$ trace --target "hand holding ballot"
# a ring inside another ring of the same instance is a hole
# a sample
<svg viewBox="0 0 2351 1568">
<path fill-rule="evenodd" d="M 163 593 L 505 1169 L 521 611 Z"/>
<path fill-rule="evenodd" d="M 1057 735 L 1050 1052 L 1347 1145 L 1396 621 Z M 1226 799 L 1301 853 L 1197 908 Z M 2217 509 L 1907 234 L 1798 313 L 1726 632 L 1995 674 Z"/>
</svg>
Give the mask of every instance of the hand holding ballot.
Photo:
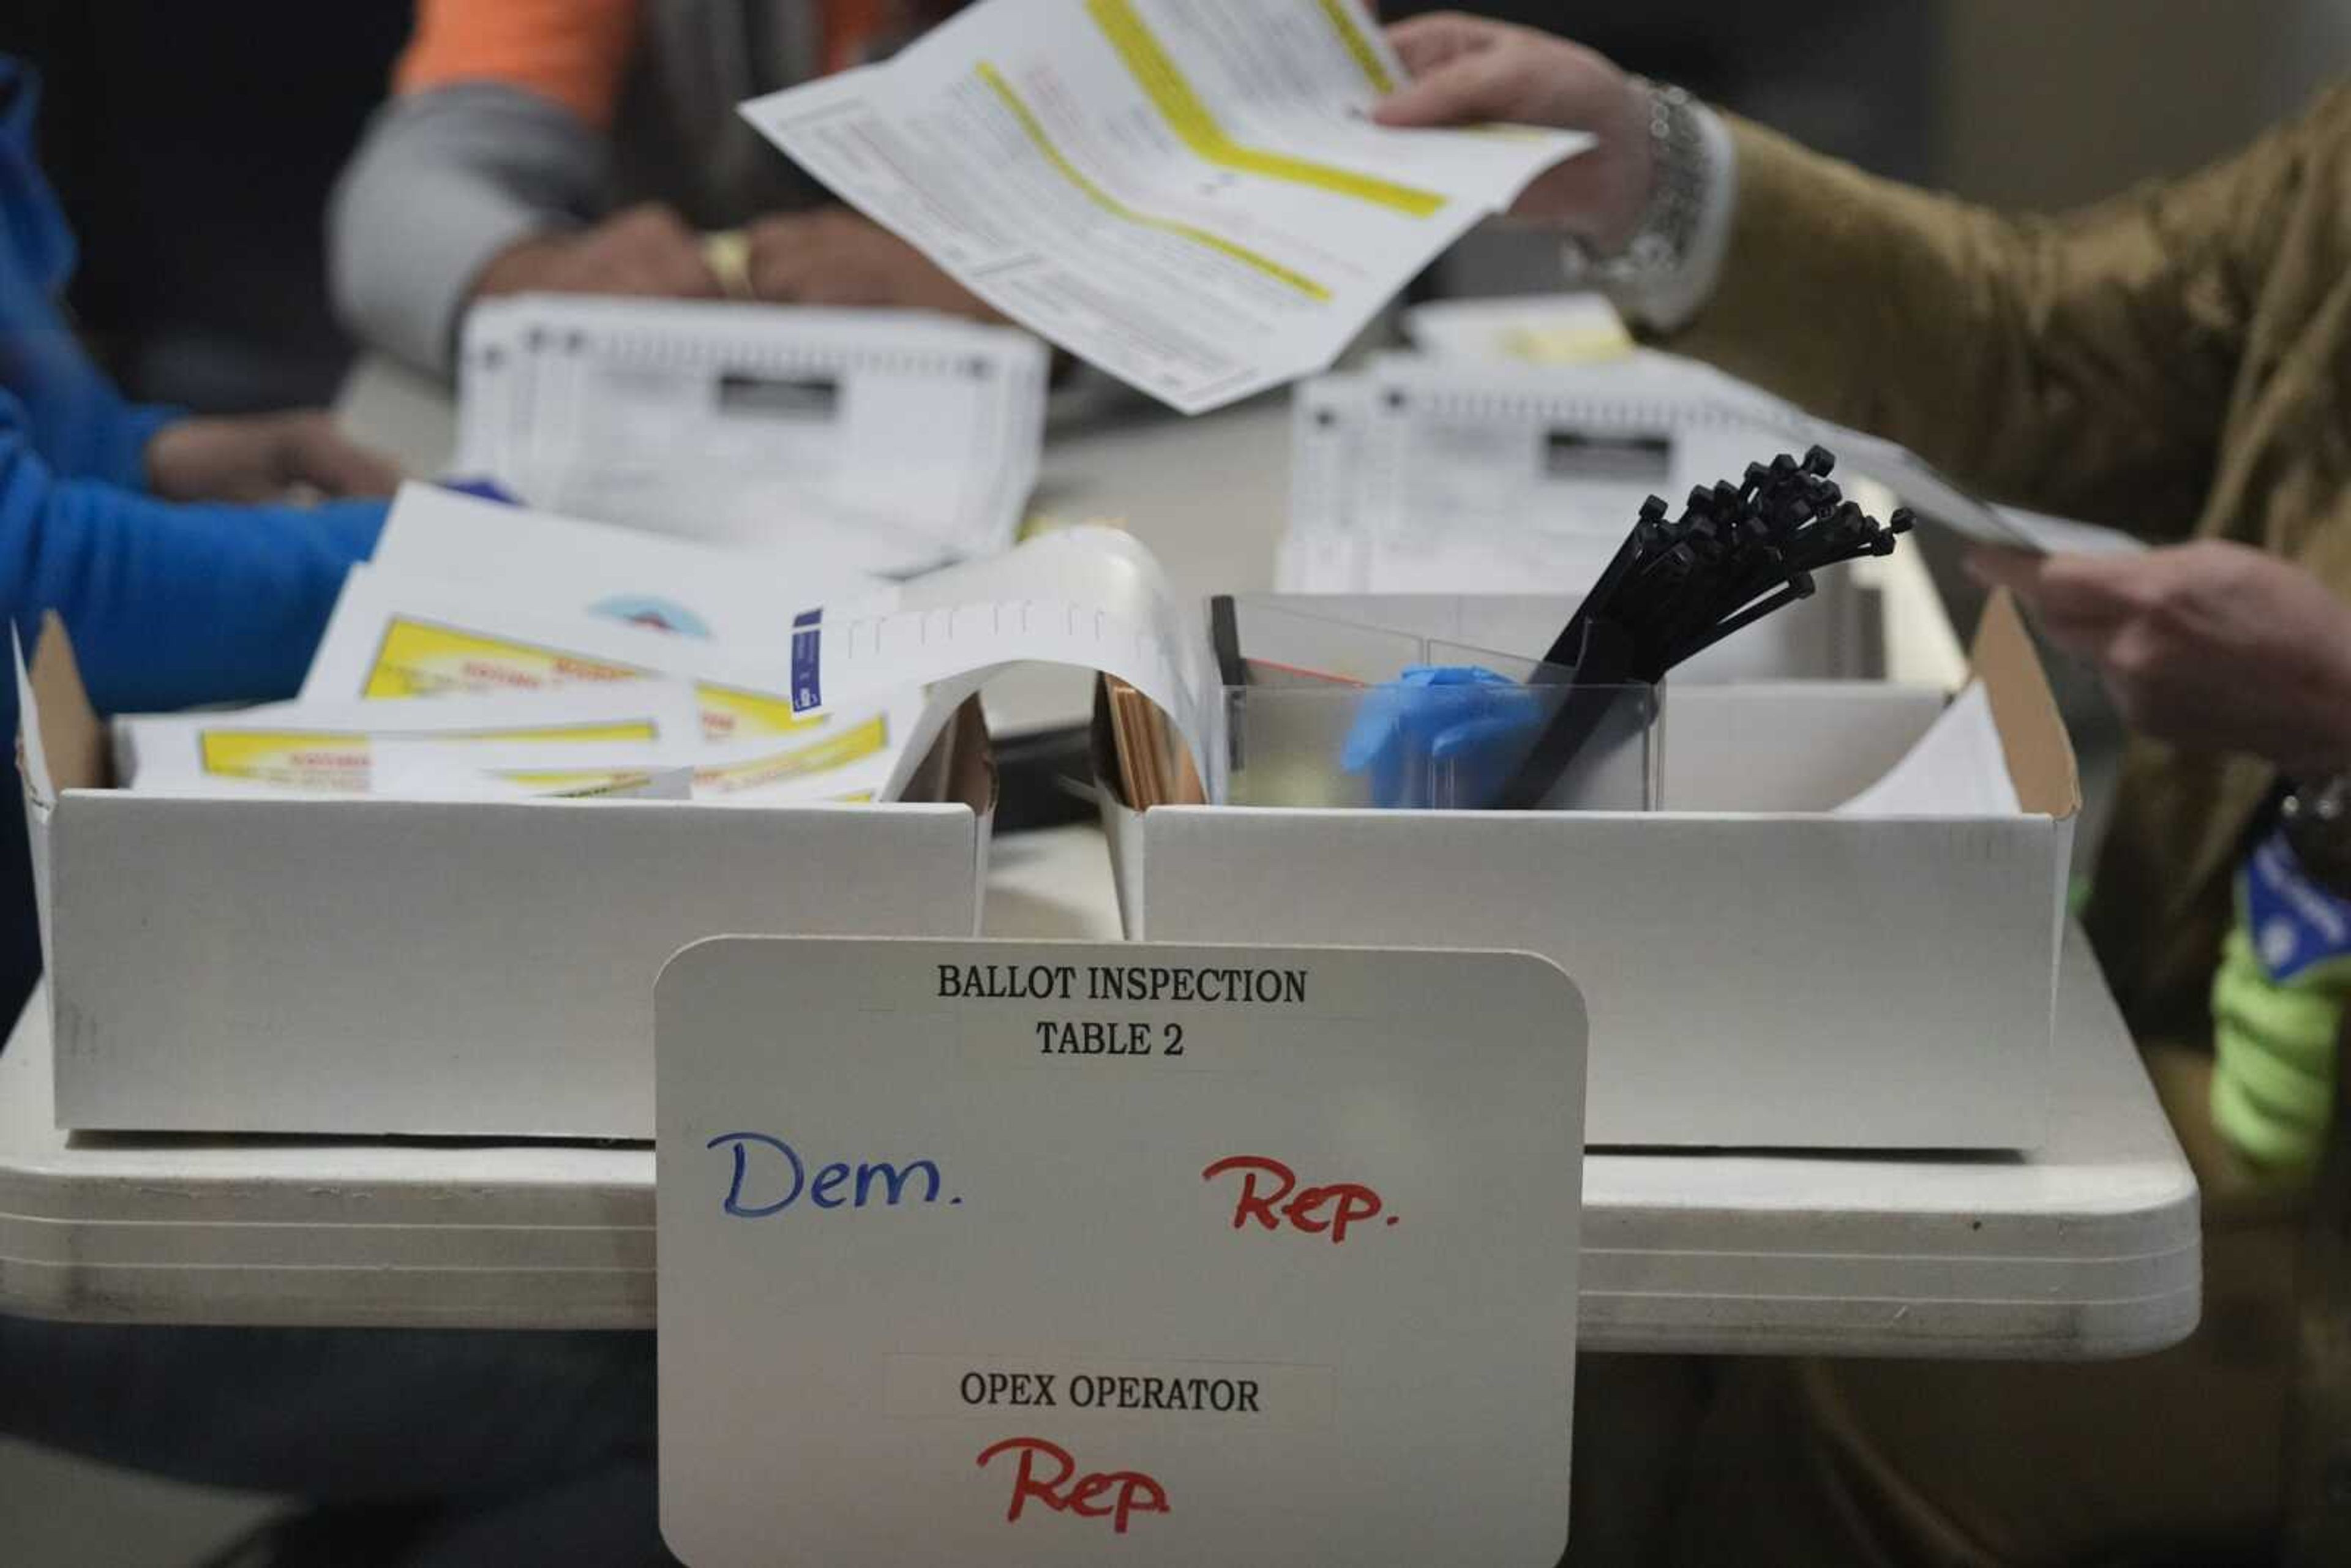
<svg viewBox="0 0 2351 1568">
<path fill-rule="evenodd" d="M 1374 107 L 1375 120 L 1397 128 L 1447 127 L 1498 121 L 1563 127 L 1589 132 L 1596 139 L 1589 152 L 1547 171 L 1528 186 L 1510 210 L 1515 217 L 1555 225 L 1607 253 L 1629 239 L 1648 199 L 1656 170 L 1649 131 L 1650 105 L 1643 86 L 1600 54 L 1550 34 L 1479 16 L 1447 13 L 1410 17 L 1389 29 L 1388 40 L 1413 78 Z"/>
<path fill-rule="evenodd" d="M 2304 569 L 2250 547 L 2222 540 L 2204 540 L 2134 556 L 2030 555 L 1985 548 L 1969 556 L 1969 570 L 1982 582 L 2012 590 L 2035 610 L 2053 641 L 2096 667 L 2123 716 L 2137 731 L 2188 749 L 2253 755 L 2304 779 L 2323 779 L 2351 769 L 2351 608 Z"/>
<path fill-rule="evenodd" d="M 1405 77 L 1373 21 L 1351 0 L 1312 5 L 1284 0 L 983 0 L 933 30 L 888 61 L 747 102 L 743 113 L 802 167 L 1005 316 L 1187 413 L 1206 411 L 1327 366 L 1414 276 L 1481 218 L 1505 208 L 1531 179 L 1590 144 L 1573 133 L 1402 131 L 1373 123 L 1370 110 Z"/>
</svg>

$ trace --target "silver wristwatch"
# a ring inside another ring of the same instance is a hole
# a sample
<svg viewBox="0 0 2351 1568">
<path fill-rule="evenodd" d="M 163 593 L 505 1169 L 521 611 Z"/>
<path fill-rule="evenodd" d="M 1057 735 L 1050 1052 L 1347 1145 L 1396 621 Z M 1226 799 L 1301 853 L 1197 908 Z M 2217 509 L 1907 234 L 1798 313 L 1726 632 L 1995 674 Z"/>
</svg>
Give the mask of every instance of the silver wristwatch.
<svg viewBox="0 0 2351 1568">
<path fill-rule="evenodd" d="M 1605 288 L 1635 286 L 1677 270 L 1690 253 L 1704 210 L 1708 185 L 1708 149 L 1694 101 L 1684 89 L 1635 78 L 1635 84 L 1648 98 L 1653 173 L 1651 193 L 1634 235 L 1618 252 L 1597 256 L 1583 242 L 1570 238 L 1564 243 L 1573 270 Z"/>
<path fill-rule="evenodd" d="M 2284 798 L 2280 813 L 2281 830 L 2306 875 L 2330 892 L 2351 898 L 2351 775 L 2339 774 L 2314 784 L 2294 786 Z"/>
</svg>

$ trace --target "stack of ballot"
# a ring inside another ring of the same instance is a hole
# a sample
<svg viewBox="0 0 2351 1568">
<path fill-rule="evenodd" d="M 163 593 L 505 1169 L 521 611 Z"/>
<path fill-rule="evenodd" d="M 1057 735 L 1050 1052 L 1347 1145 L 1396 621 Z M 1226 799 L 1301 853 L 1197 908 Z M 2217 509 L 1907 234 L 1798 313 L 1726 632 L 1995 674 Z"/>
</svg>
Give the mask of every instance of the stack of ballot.
<svg viewBox="0 0 2351 1568">
<path fill-rule="evenodd" d="M 887 604 L 895 589 L 856 574 L 809 572 L 786 554 L 697 545 L 554 517 L 411 484 L 396 498 L 373 561 L 351 571 L 298 699 L 240 712 L 127 718 L 115 728 L 116 776 L 136 791 L 366 794 L 432 799 L 620 796 L 769 804 L 879 798 L 916 728 L 923 694 L 911 688 L 816 713 L 795 712 L 789 695 L 789 628 L 795 615 L 823 602 Z"/>
<path fill-rule="evenodd" d="M 1841 476 L 1875 480 L 1926 515 L 1977 541 L 2035 551 L 2136 549 L 2124 535 L 1980 502 L 1896 444 L 1821 419 L 1757 387 L 1692 360 L 1635 347 L 1605 305 L 1586 295 L 1420 306 L 1404 318 L 1415 352 L 1378 356 L 1361 371 L 1303 382 L 1294 392 L 1291 510 L 1280 556 L 1280 586 L 1295 592 L 1510 592 L 1532 587 L 1580 592 L 1605 564 L 1647 495 L 1678 499 L 1694 486 L 1739 470 L 1757 445 L 1826 446 L 1838 455 Z"/>
<path fill-rule="evenodd" d="M 298 700 L 256 710 L 121 720 L 99 723 L 55 620 L 17 667 L 23 784 L 57 1037 L 56 1115 L 67 1127 L 166 1132 L 645 1137 L 653 1132 L 651 981 L 672 954 L 716 933 L 969 936 L 979 920 L 995 787 L 971 695 L 1005 666 L 1036 659 L 1119 673 L 1172 712 L 1196 712 L 1198 679 L 1164 633 L 1173 604 L 1151 558 L 1115 530 L 1071 529 L 897 584 L 810 573 L 794 555 L 664 538 L 413 486 L 397 497 L 374 561 L 351 572 Z"/>
<path fill-rule="evenodd" d="M 538 508 L 636 528 L 788 552 L 802 573 L 872 572 L 898 575 L 1002 550 L 1012 544 L 1038 472 L 1049 360 L 1041 344 L 1023 332 L 918 312 L 829 310 L 751 304 L 528 296 L 485 303 L 468 315 L 460 361 L 458 468 Z"/>
<path fill-rule="evenodd" d="M 1119 674 L 1196 736 L 1207 653 L 1187 632 L 1155 560 L 1123 533 L 1094 527 L 1063 530 L 1002 555 L 896 582 L 805 570 L 795 556 L 664 538 L 409 485 L 395 500 L 374 560 L 351 571 L 298 699 L 251 710 L 125 718 L 115 728 L 116 777 L 133 791 L 192 794 L 297 793 L 433 799 L 662 798 L 752 805 L 895 800 L 959 706 L 1010 664 L 1042 662 Z"/>
</svg>

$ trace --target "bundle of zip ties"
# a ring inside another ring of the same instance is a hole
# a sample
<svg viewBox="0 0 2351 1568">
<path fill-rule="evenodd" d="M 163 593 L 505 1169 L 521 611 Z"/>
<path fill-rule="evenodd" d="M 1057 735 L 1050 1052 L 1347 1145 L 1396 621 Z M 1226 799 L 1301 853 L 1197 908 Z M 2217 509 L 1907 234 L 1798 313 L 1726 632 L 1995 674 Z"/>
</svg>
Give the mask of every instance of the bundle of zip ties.
<svg viewBox="0 0 2351 1568">
<path fill-rule="evenodd" d="M 1907 508 L 1896 510 L 1885 524 L 1871 517 L 1831 480 L 1834 455 L 1816 445 L 1801 460 L 1783 454 L 1768 465 L 1750 464 L 1742 481 L 1694 488 L 1678 519 L 1662 497 L 1648 497 L 1625 542 L 1544 658 L 1549 678 L 1592 689 L 1593 698 L 1564 703 L 1495 801 L 1497 809 L 1527 810 L 1539 805 L 1627 685 L 1656 685 L 1671 669 L 1713 644 L 1815 591 L 1814 573 L 1855 559 L 1889 555 L 1915 521 Z"/>
</svg>

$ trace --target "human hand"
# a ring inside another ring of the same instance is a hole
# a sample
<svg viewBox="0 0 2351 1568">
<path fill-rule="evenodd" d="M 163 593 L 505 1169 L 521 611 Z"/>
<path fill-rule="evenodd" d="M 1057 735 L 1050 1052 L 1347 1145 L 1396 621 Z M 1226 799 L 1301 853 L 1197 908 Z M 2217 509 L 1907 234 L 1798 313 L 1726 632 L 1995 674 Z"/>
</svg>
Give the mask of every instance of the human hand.
<svg viewBox="0 0 2351 1568">
<path fill-rule="evenodd" d="M 679 298 L 716 298 L 721 286 L 705 258 L 701 237 L 671 208 L 658 204 L 646 204 L 625 210 L 584 231 L 532 235 L 502 251 L 486 266 L 474 286 L 475 298 L 533 291 Z"/>
<path fill-rule="evenodd" d="M 2038 555 L 1984 548 L 1970 552 L 1967 570 L 1986 585 L 2009 588 L 2035 611 L 2053 642 L 2095 666 L 2126 722 L 2142 733 L 2188 750 L 2238 752 L 2261 757 L 2296 778 L 2319 779 L 2351 770 L 2351 608 L 2305 570 L 2241 544 L 2209 540 L 2129 556 Z"/>
<path fill-rule="evenodd" d="M 939 269 L 913 246 L 856 213 L 831 206 L 805 213 L 776 214 L 759 220 L 747 230 L 749 247 L 748 277 L 754 297 L 768 301 L 817 306 L 928 308 L 986 320 L 1001 319 L 997 312 Z"/>
<path fill-rule="evenodd" d="M 1391 26 L 1387 36 L 1415 79 L 1374 108 L 1375 121 L 1393 127 L 1435 127 L 1500 121 L 1576 129 L 1595 134 L 1598 145 L 1541 175 L 1511 208 L 1514 216 L 1555 226 L 1606 253 L 1620 249 L 1635 235 L 1651 194 L 1656 162 L 1649 129 L 1650 98 L 1643 87 L 1598 53 L 1530 27 L 1452 13 L 1416 16 Z"/>
<path fill-rule="evenodd" d="M 189 417 L 163 425 L 150 440 L 144 455 L 150 487 L 159 497 L 177 501 L 266 502 L 283 499 L 298 489 L 308 489 L 330 497 L 389 495 L 400 483 L 401 472 L 383 457 L 348 440 L 324 412 L 302 411 L 233 417 Z"/>
</svg>

